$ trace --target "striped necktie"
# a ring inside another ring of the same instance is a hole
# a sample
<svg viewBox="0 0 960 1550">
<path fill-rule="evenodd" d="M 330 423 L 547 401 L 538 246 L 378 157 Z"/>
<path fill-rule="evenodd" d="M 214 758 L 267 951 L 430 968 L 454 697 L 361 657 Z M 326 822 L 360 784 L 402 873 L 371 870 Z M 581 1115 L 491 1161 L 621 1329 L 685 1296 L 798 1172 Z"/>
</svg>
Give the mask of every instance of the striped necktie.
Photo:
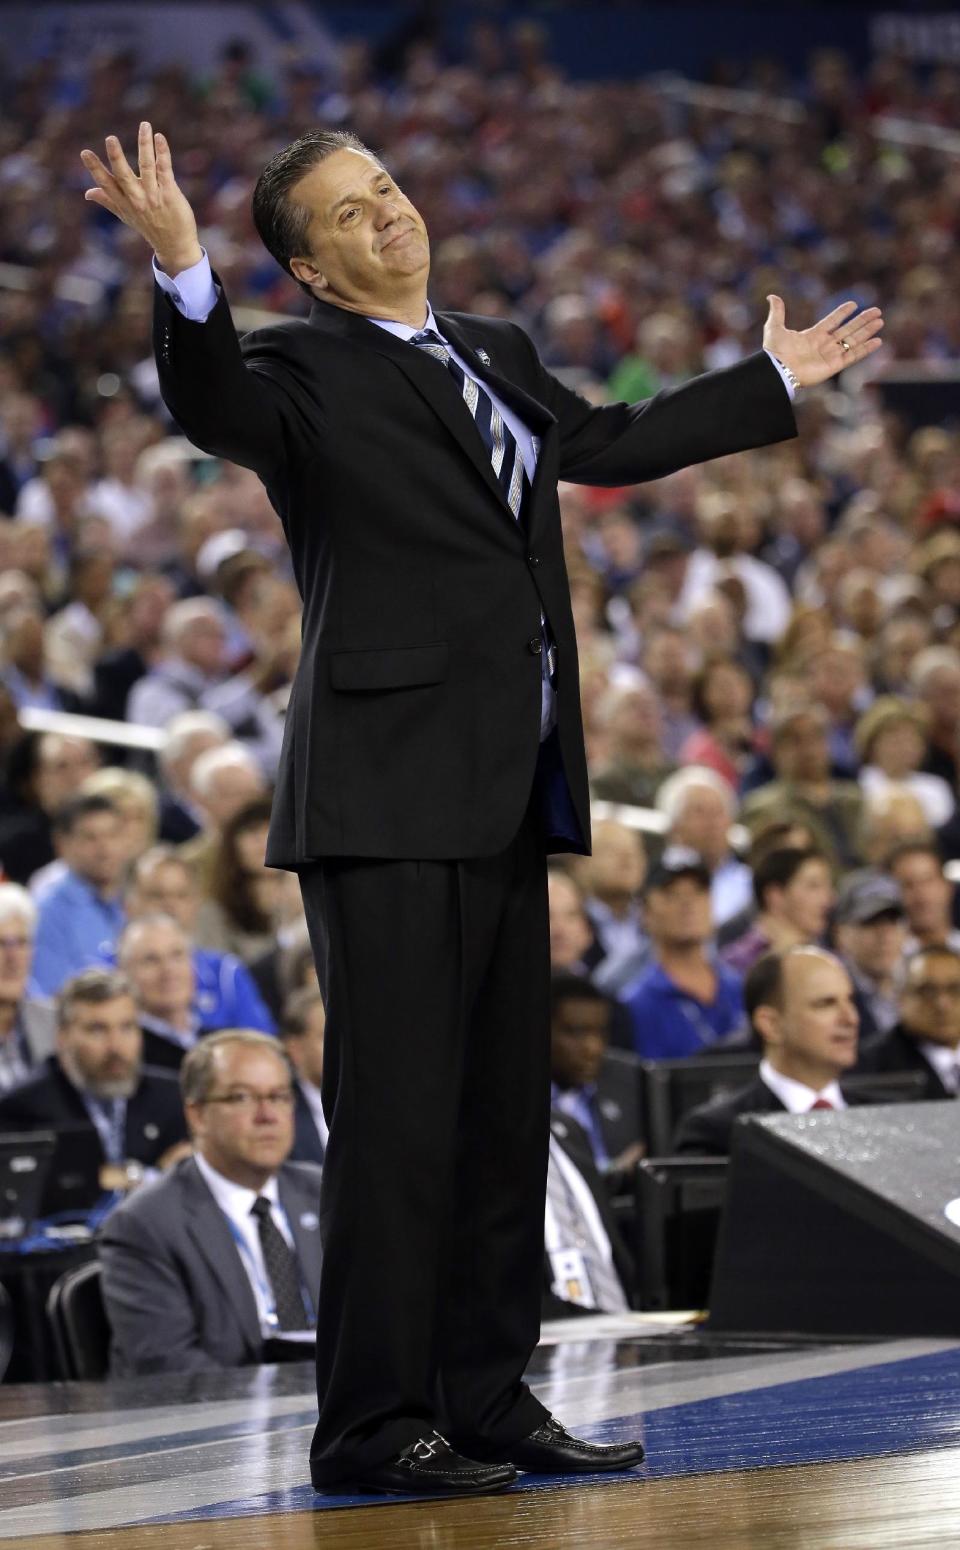
<svg viewBox="0 0 960 1550">
<path fill-rule="evenodd" d="M 411 337 L 410 342 L 446 366 L 457 385 L 465 404 L 475 423 L 486 448 L 503 496 L 514 517 L 519 521 L 526 492 L 529 486 L 521 452 L 515 438 L 483 386 L 466 375 L 451 355 L 447 347 L 435 332 L 426 328 Z"/>
</svg>

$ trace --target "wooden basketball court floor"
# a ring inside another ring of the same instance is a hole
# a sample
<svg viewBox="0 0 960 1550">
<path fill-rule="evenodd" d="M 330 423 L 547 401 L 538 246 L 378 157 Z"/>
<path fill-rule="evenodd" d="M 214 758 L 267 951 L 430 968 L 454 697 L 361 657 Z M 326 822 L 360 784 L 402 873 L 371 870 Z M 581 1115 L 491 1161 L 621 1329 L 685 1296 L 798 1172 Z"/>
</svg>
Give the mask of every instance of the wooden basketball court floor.
<svg viewBox="0 0 960 1550">
<path fill-rule="evenodd" d="M 960 1342 L 934 1340 L 835 1342 L 722 1336 L 640 1317 L 549 1325 L 528 1376 L 536 1392 L 564 1422 L 598 1440 L 641 1435 L 648 1459 L 638 1472 L 567 1480 L 526 1475 L 503 1496 L 443 1502 L 314 1494 L 304 1464 L 315 1412 L 311 1367 L 298 1365 L 111 1384 L 0 1387 L 0 1539 L 37 1550 L 305 1550 L 342 1545 L 347 1550 L 489 1550 L 515 1546 L 530 1550 L 617 1550 L 621 1547 L 846 1550 L 960 1545 Z"/>
</svg>

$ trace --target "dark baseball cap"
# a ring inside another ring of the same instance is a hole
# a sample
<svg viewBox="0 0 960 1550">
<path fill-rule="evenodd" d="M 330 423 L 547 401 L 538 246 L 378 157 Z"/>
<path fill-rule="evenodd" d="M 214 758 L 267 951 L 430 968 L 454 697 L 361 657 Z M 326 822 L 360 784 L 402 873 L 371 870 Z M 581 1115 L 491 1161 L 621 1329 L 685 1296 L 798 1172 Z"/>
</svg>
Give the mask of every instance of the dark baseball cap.
<svg viewBox="0 0 960 1550">
<path fill-rule="evenodd" d="M 698 880 L 705 889 L 709 889 L 711 878 L 710 870 L 699 853 L 687 847 L 671 844 L 665 848 L 657 862 L 649 869 L 643 890 L 645 894 L 655 890 L 662 890 L 669 887 L 680 878 L 692 877 Z"/>
<path fill-rule="evenodd" d="M 839 892 L 836 914 L 838 924 L 869 924 L 885 916 L 904 917 L 904 908 L 901 891 L 898 884 L 884 873 L 871 869 L 862 869 L 846 879 Z"/>
</svg>

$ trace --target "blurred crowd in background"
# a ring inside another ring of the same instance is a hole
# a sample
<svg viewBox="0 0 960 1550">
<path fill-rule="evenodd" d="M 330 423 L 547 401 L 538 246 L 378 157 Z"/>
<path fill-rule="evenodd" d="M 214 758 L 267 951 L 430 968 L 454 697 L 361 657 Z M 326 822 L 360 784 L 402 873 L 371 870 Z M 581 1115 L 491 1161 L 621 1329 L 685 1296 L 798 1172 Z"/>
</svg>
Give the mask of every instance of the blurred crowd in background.
<svg viewBox="0 0 960 1550">
<path fill-rule="evenodd" d="M 160 401 L 151 351 L 151 261 L 139 237 L 85 201 L 80 151 L 116 131 L 131 155 L 140 118 L 168 133 L 177 173 L 233 308 L 302 313 L 308 302 L 261 248 L 249 214 L 252 183 L 271 152 L 317 122 L 351 128 L 382 154 L 432 232 L 434 306 L 513 318 L 529 331 L 549 368 L 594 401 L 643 398 L 759 348 L 768 291 L 785 298 L 788 325 L 806 327 L 846 297 L 886 310 L 883 362 L 948 363 L 960 353 L 960 163 L 936 148 L 893 143 L 878 130 L 884 114 L 947 127 L 959 118 L 960 70 L 926 72 L 882 56 L 861 77 L 836 53 L 814 53 L 801 80 L 766 62 L 747 67 L 738 85 L 766 95 L 764 112 L 687 105 L 649 83 L 570 83 L 551 65 L 548 35 L 528 23 L 508 32 L 480 25 L 458 63 L 416 43 L 385 77 L 364 44 L 345 43 L 334 78 L 296 61 L 272 79 L 239 41 L 203 79 L 186 64 L 157 73 L 129 52 L 93 54 L 84 76 L 53 58 L 3 82 L 0 148 L 0 863 L 10 884 L 0 901 L 36 945 L 31 965 L 16 931 L 2 939 L 0 1007 L 50 996 L 89 965 L 118 963 L 134 988 L 153 1063 L 174 1065 L 202 1030 L 233 1025 L 273 1031 L 313 972 L 295 879 L 263 868 L 270 791 L 299 644 L 299 603 L 275 514 L 254 475 L 195 452 L 178 433 Z M 588 754 L 599 817 L 594 856 L 551 871 L 554 968 L 589 978 L 617 1002 L 613 1039 L 642 1056 L 684 1056 L 744 1033 L 743 976 L 768 949 L 831 940 L 844 950 L 860 996 L 861 1033 L 884 1034 L 897 1022 L 897 976 L 911 947 L 953 943 L 952 888 L 942 866 L 960 857 L 960 434 L 940 425 L 912 426 L 889 410 L 870 381 L 871 363 L 858 380 L 799 395 L 800 439 L 620 491 L 561 486 L 560 500 L 578 636 Z M 156 729 L 157 753 L 22 727 L 22 711 L 75 711 Z M 5 1086 L 23 1078 L 31 1050 L 6 1041 Z"/>
</svg>

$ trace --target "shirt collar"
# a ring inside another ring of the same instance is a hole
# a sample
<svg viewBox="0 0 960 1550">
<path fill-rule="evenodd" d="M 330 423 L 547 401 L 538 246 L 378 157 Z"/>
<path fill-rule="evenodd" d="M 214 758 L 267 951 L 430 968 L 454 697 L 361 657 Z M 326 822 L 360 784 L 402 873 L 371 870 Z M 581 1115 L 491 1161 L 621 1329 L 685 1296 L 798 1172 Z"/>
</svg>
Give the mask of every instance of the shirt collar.
<svg viewBox="0 0 960 1550">
<path fill-rule="evenodd" d="M 272 1176 L 259 1191 L 254 1191 L 229 1180 L 216 1170 L 209 1163 L 199 1152 L 195 1152 L 194 1159 L 202 1177 L 212 1193 L 219 1208 L 232 1220 L 238 1224 L 249 1221 L 253 1205 L 259 1195 L 265 1198 L 275 1207 L 279 1202 L 278 1185 L 276 1175 Z"/>
<path fill-rule="evenodd" d="M 446 344 L 445 338 L 437 323 L 432 307 L 428 302 L 427 319 L 422 329 L 414 328 L 404 323 L 393 320 L 370 317 L 366 320 L 398 338 L 405 341 L 409 341 L 417 334 L 425 330 L 432 330 Z"/>
<path fill-rule="evenodd" d="M 926 1060 L 934 1069 L 948 1091 L 956 1091 L 960 1077 L 960 1058 L 956 1049 L 930 1041 L 917 1040 L 918 1047 Z"/>
<path fill-rule="evenodd" d="M 760 1078 L 792 1114 L 807 1113 L 818 1099 L 824 1099 L 835 1109 L 843 1109 L 847 1106 L 838 1082 L 834 1080 L 818 1092 L 776 1070 L 766 1058 L 760 1062 L 759 1072 Z"/>
</svg>

